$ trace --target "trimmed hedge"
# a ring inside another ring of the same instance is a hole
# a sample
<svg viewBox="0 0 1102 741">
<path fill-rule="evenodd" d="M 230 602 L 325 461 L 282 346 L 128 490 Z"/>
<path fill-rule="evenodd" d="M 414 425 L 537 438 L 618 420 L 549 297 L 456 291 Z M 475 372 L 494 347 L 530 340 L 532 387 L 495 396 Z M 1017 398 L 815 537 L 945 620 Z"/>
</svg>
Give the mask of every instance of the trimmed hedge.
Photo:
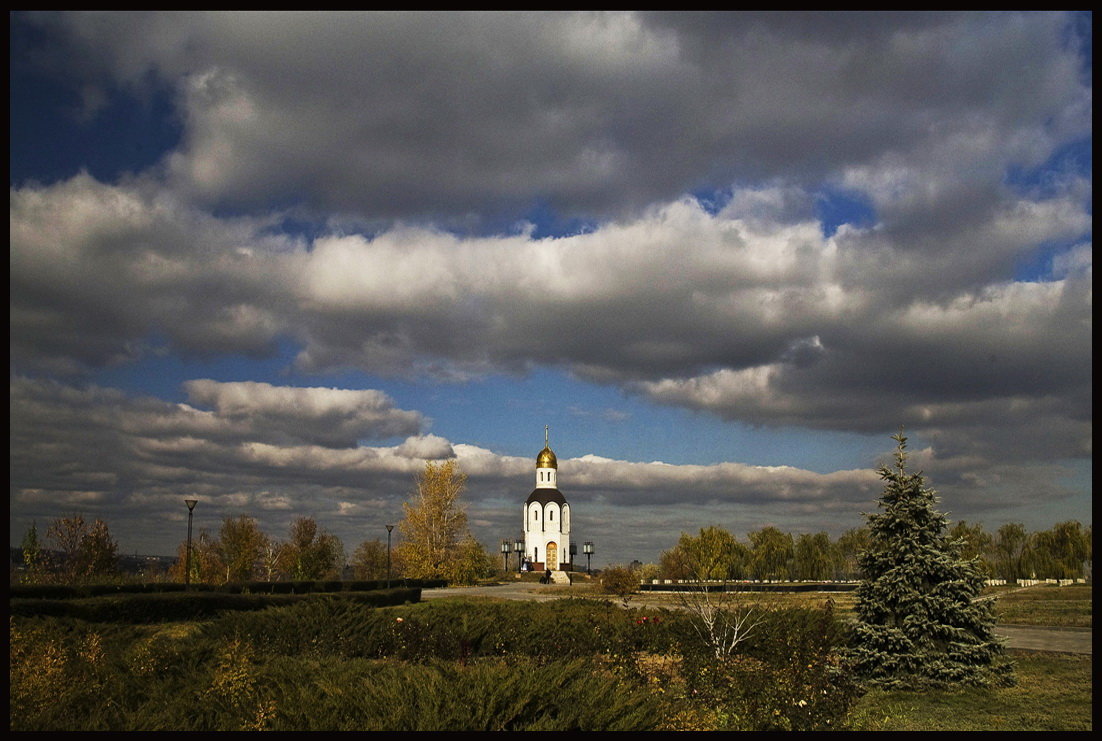
<svg viewBox="0 0 1102 741">
<path fill-rule="evenodd" d="M 362 610 L 356 604 L 337 600 L 314 600 L 281 611 L 237 612 L 205 627 L 204 635 L 227 639 L 238 636 L 268 654 L 294 656 L 321 653 L 351 658 L 393 658 L 405 661 L 458 660 L 521 655 L 544 661 L 584 658 L 601 655 L 617 663 L 637 651 L 666 652 L 674 648 L 675 634 L 666 628 L 675 622 L 668 613 L 627 611 L 610 603 L 597 603 L 587 600 L 559 600 L 548 603 L 526 602 L 483 602 L 449 598 L 381 610 Z"/>
<path fill-rule="evenodd" d="M 152 594 L 170 592 L 213 592 L 233 594 L 298 594 L 345 592 L 362 592 L 404 587 L 422 589 L 447 587 L 447 581 L 442 579 L 390 579 L 375 580 L 341 581 L 262 581 L 226 583 L 221 585 L 193 584 L 188 588 L 184 584 L 173 582 L 158 582 L 127 584 L 55 585 L 30 585 L 18 584 L 10 586 L 10 599 L 50 599 L 54 600 L 81 599 L 106 595 L 127 594 Z"/>
<path fill-rule="evenodd" d="M 304 601 L 327 597 L 341 601 L 375 607 L 391 606 L 420 601 L 421 588 L 397 588 L 397 589 L 331 594 L 237 594 L 217 592 L 182 592 L 151 594 L 121 594 L 72 599 L 10 599 L 10 615 L 24 617 L 69 617 L 91 622 L 114 622 L 128 624 L 138 624 L 209 619 L 223 612 L 259 611 L 269 607 L 289 606 Z"/>
<path fill-rule="evenodd" d="M 10 585 L 10 599 L 50 599 L 55 600 L 78 599 L 115 594 L 181 592 L 185 591 L 185 585 L 178 583 L 154 583 L 121 584 L 60 585 L 52 584 L 33 585 L 19 584 Z"/>
</svg>

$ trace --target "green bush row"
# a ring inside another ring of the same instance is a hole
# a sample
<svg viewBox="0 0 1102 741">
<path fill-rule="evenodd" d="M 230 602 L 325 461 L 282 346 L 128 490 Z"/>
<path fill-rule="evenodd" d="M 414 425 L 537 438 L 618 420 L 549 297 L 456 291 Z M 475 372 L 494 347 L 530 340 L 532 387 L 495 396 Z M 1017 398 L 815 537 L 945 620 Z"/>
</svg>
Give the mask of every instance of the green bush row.
<svg viewBox="0 0 1102 741">
<path fill-rule="evenodd" d="M 298 594 L 255 594 L 212 592 L 174 592 L 168 593 L 111 594 L 79 599 L 10 599 L 10 615 L 25 617 L 52 617 L 71 618 L 98 623 L 142 624 L 181 621 L 204 620 L 225 612 L 258 611 L 270 607 L 283 607 L 310 600 L 316 600 L 324 595 Z M 419 601 L 421 589 L 417 588 L 396 588 L 364 592 L 332 593 L 332 600 L 372 607 L 381 607 Z"/>
<path fill-rule="evenodd" d="M 395 658 L 409 661 L 452 660 L 513 655 L 549 660 L 600 656 L 620 657 L 639 651 L 659 652 L 672 651 L 685 627 L 669 611 L 628 611 L 609 603 L 564 599 L 548 603 L 524 602 L 492 603 L 449 598 L 384 610 L 365 610 L 353 603 L 317 601 L 299 604 L 288 610 L 235 614 L 205 628 L 210 636 L 240 636 L 266 653 L 289 656 L 322 653 L 349 658 Z"/>
<path fill-rule="evenodd" d="M 185 592 L 185 585 L 178 583 L 163 582 L 158 583 L 71 585 L 53 584 L 11 584 L 9 595 L 11 599 L 78 599 L 111 594 Z"/>
<path fill-rule="evenodd" d="M 10 597 L 14 599 L 79 599 L 105 595 L 138 593 L 142 594 L 191 591 L 196 592 L 215 592 L 237 594 L 303 594 L 325 592 L 352 592 L 370 591 L 398 587 L 423 588 L 440 588 L 448 585 L 445 579 L 397 579 L 389 580 L 372 580 L 344 581 L 339 580 L 268 582 L 264 581 L 226 583 L 221 585 L 193 584 L 188 587 L 180 583 L 170 582 L 123 584 L 61 585 L 39 585 L 17 584 L 10 586 Z"/>
<path fill-rule="evenodd" d="M 280 608 L 225 612 L 198 623 L 137 625 L 135 603 L 125 610 L 119 597 L 105 598 L 128 617 L 116 623 L 83 623 L 88 616 L 13 618 L 11 622 L 11 728 L 25 730 L 669 730 L 824 730 L 842 727 L 859 691 L 837 658 L 842 632 L 830 611 L 800 609 L 771 611 L 734 655 L 719 659 L 699 640 L 686 612 L 621 608 L 613 604 L 571 599 L 549 602 L 490 602 L 454 599 L 376 607 L 351 593 L 314 597 L 206 594 L 156 596 L 262 601 Z"/>
</svg>

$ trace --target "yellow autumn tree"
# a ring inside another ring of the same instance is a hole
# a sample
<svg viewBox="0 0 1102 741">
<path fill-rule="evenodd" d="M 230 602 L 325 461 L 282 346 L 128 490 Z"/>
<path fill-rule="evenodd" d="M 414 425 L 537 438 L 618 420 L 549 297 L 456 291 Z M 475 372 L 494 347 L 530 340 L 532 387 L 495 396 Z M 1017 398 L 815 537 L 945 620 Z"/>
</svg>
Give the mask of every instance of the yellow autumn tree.
<svg viewBox="0 0 1102 741">
<path fill-rule="evenodd" d="M 468 477 L 462 473 L 454 459 L 440 462 L 428 461 L 417 479 L 409 501 L 403 504 L 405 519 L 398 524 L 403 539 L 397 546 L 398 555 L 403 565 L 403 575 L 413 579 L 447 578 L 455 572 L 455 563 L 461 556 L 459 545 L 468 535 L 467 516 L 459 501 Z"/>
</svg>

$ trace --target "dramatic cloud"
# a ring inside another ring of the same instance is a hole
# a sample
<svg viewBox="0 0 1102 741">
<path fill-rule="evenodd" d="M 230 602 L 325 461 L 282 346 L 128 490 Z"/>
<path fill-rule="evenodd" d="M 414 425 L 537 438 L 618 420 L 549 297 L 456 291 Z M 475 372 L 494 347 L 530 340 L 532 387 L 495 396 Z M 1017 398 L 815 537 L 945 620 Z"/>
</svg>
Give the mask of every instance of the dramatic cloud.
<svg viewBox="0 0 1102 741">
<path fill-rule="evenodd" d="M 846 228 L 826 238 L 816 222 L 781 223 L 766 215 L 777 194 L 741 192 L 727 209 L 712 215 L 689 199 L 577 236 L 538 239 L 528 235 L 468 238 L 422 229 L 397 229 L 374 236 L 321 236 L 309 243 L 264 237 L 262 224 L 217 220 L 133 189 L 103 186 L 82 176 L 52 188 L 12 191 L 12 358 L 35 358 L 57 368 L 79 357 L 99 365 L 134 353 L 152 332 L 164 336 L 176 350 L 218 353 L 229 343 L 258 352 L 282 336 L 302 345 L 296 363 L 312 372 L 355 367 L 369 372 L 459 378 L 546 363 L 661 401 L 755 423 L 867 432 L 899 425 L 950 429 L 992 422 L 1002 429 L 1035 425 L 1042 410 L 1055 432 L 1041 452 L 1025 435 L 1013 455 L 1079 456 L 1090 424 L 1073 413 L 1090 400 L 1091 260 L 1089 248 L 1081 248 L 1044 282 L 978 281 L 978 276 L 1002 276 L 1038 242 L 1073 239 L 1089 228 L 1089 214 L 1065 200 L 1013 204 L 970 230 L 971 249 L 913 251 L 880 230 Z M 193 384 L 187 387 L 197 403 L 213 405 L 230 415 L 267 417 L 269 430 L 295 435 L 303 420 L 329 417 L 321 444 L 349 445 L 369 426 L 389 424 L 383 436 L 417 433 L 413 418 L 382 421 L 371 416 L 379 401 L 364 392 L 315 390 L 292 397 L 260 384 Z"/>
<path fill-rule="evenodd" d="M 922 203 L 982 209 L 1008 163 L 1036 167 L 1067 137 L 1090 133 L 1090 98 L 1078 73 L 1081 60 L 1059 14 L 849 14 L 824 17 L 780 14 L 490 13 L 409 14 L 267 13 L 60 14 L 18 19 L 38 26 L 54 44 L 32 49 L 39 56 L 63 55 L 85 100 L 101 101 L 119 87 L 141 96 L 163 88 L 171 91 L 183 124 L 181 145 L 163 161 L 171 180 L 203 201 L 266 210 L 272 202 L 302 204 L 316 213 L 389 218 L 436 216 L 460 221 L 523 213 L 536 198 L 565 213 L 599 216 L 676 197 L 687 190 L 779 177 L 809 184 L 836 179 L 868 191 L 885 207 L 907 212 Z"/>
<path fill-rule="evenodd" d="M 151 333 L 167 332 L 180 352 L 206 354 L 225 352 L 257 354 L 270 350 L 279 328 L 272 301 L 288 290 L 278 287 L 284 276 L 267 272 L 272 266 L 270 256 L 290 247 L 288 238 L 262 236 L 263 225 L 252 220 L 223 221 L 181 205 L 176 198 L 162 190 L 106 186 L 83 174 L 50 188 L 10 190 L 11 356 L 17 367 L 43 369 L 62 373 L 135 359 Z M 265 252 L 265 260 L 252 259 L 253 250 Z"/>
<path fill-rule="evenodd" d="M 542 428 L 530 402 L 495 397 L 512 379 L 541 378 L 539 415 L 553 408 L 572 422 L 580 448 L 561 457 L 564 486 L 585 500 L 575 522 L 598 531 L 621 523 L 614 559 L 716 521 L 739 533 L 763 524 L 841 531 L 876 494 L 872 455 L 850 455 L 853 441 L 905 430 L 954 511 L 1046 525 L 1055 512 L 1089 512 L 1092 441 L 1092 96 L 1090 15 L 1058 13 L 49 13 L 12 14 L 10 232 L 11 530 L 76 510 L 104 514 L 128 538 L 170 538 L 183 494 L 201 494 L 206 516 L 258 511 L 276 534 L 294 514 L 312 514 L 352 545 L 401 515 L 400 503 L 424 460 L 455 458 L 471 478 L 472 523 L 491 539 L 513 532 L 533 464 L 515 439 L 515 426 Z M 767 467 L 725 445 L 727 430 L 784 442 Z M 677 443 L 704 419 L 723 428 L 700 452 Z M 652 429 L 650 448 L 629 440 L 628 425 Z M 808 463 L 832 445 L 845 464 Z"/>
</svg>

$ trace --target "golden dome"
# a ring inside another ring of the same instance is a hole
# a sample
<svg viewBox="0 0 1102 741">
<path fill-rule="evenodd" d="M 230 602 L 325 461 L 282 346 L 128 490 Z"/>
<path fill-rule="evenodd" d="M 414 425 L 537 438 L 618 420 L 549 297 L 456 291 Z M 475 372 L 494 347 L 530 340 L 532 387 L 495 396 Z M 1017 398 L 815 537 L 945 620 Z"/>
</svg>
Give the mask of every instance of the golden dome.
<svg viewBox="0 0 1102 741">
<path fill-rule="evenodd" d="M 546 447 L 537 455 L 536 468 L 548 468 L 557 469 L 557 459 L 555 455 L 549 447 Z"/>
</svg>

